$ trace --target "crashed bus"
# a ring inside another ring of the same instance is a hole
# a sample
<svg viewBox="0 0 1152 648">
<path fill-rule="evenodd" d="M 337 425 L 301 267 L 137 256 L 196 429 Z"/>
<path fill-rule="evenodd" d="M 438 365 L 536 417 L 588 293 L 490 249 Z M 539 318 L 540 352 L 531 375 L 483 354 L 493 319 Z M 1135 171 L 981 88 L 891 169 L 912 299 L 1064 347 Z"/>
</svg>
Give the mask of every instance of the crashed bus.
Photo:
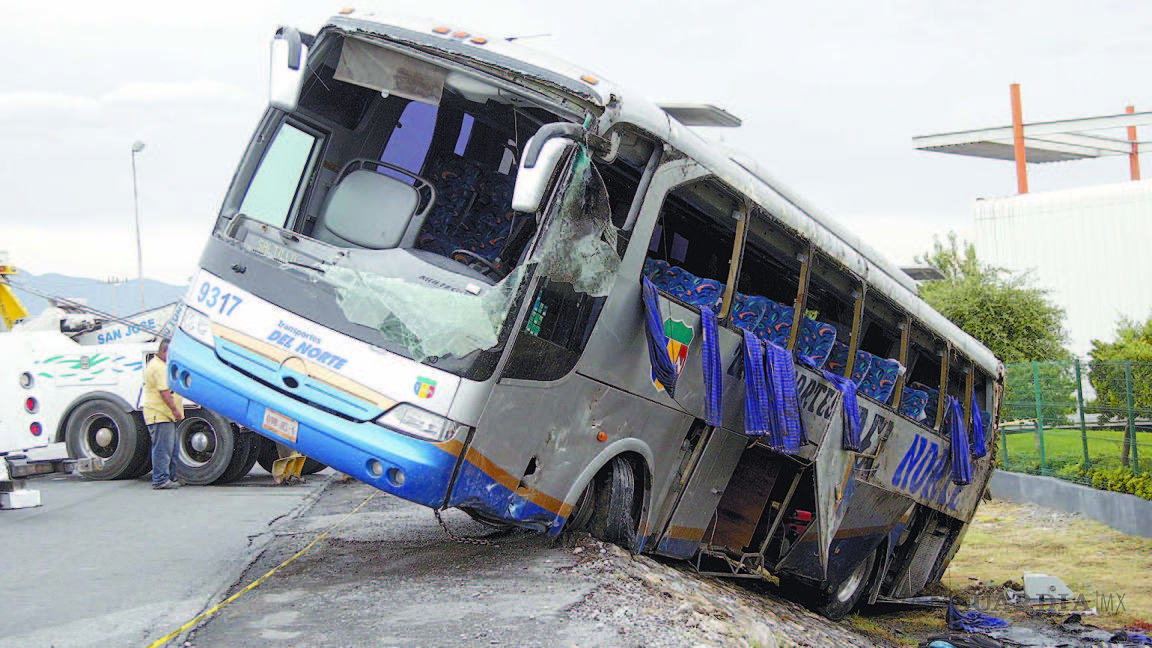
<svg viewBox="0 0 1152 648">
<path fill-rule="evenodd" d="M 913 280 L 849 232 L 790 193 L 749 158 L 701 137 L 692 127 L 738 125 L 739 119 L 707 105 L 654 105 L 593 73 L 505 40 L 430 21 L 386 20 L 351 10 L 329 20 L 315 36 L 281 27 L 273 40 L 271 102 L 242 159 L 203 254 L 169 356 L 173 389 L 237 422 L 386 492 L 437 510 L 457 508 L 484 522 L 556 533 L 577 529 L 640 552 L 691 560 L 703 571 L 779 577 L 784 591 L 835 619 L 864 599 L 912 596 L 939 577 L 956 550 L 989 477 L 1003 369 L 991 353 L 920 300 Z"/>
</svg>

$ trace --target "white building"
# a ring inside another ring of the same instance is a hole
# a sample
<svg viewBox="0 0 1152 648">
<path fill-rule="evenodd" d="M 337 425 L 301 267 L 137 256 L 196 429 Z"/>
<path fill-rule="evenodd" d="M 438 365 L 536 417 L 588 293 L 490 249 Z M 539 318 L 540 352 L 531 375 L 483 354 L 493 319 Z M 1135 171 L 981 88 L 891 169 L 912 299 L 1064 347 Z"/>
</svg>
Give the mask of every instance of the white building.
<svg viewBox="0 0 1152 648">
<path fill-rule="evenodd" d="M 1123 316 L 1142 321 L 1152 314 L 1152 179 L 1116 184 L 977 200 L 973 209 L 978 257 L 985 262 L 1017 272 L 1033 269 L 1036 286 L 1049 290 L 1052 301 L 1066 310 L 1071 352 L 1079 356 L 1087 355 L 1093 339 L 1113 340 L 1118 319 Z"/>
</svg>

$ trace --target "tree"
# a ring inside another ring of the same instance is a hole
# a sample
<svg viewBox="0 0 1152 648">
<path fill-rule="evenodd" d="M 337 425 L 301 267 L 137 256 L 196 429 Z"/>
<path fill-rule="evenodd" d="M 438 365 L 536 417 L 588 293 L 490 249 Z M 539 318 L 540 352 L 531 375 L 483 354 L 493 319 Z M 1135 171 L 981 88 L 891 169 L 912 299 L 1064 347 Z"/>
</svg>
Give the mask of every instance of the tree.
<svg viewBox="0 0 1152 648">
<path fill-rule="evenodd" d="M 982 263 L 977 259 L 974 244 L 965 240 L 962 253 L 955 232 L 949 232 L 947 247 L 935 236 L 932 252 L 916 257 L 916 261 L 937 268 L 946 278 L 921 284 L 920 296 L 930 305 L 966 332 L 984 344 L 1004 363 L 1068 360 L 1072 356 L 1064 347 L 1068 336 L 1063 327 L 1064 310 L 1049 301 L 1048 291 L 1034 287 L 1030 273 L 1013 275 L 1006 270 Z"/>
<path fill-rule="evenodd" d="M 1131 384 L 1133 417 L 1148 418 L 1152 412 L 1152 315 L 1145 322 L 1139 322 L 1123 317 L 1117 322 L 1117 331 L 1113 341 L 1092 340 L 1090 380 L 1097 394 L 1095 404 L 1101 413 L 1100 418 L 1104 423 L 1114 414 L 1123 419 L 1128 413 L 1128 389 Z M 1133 433 L 1125 433 L 1121 454 L 1121 464 L 1128 467 Z"/>
<path fill-rule="evenodd" d="M 1007 367 L 1003 415 L 1008 419 L 1037 417 L 1036 388 L 1039 382 L 1041 418 L 1043 423 L 1052 424 L 1062 421 L 1065 415 L 1075 411 L 1075 381 L 1070 352 L 1063 346 L 1068 338 L 1063 326 L 1064 310 L 1049 300 L 1048 291 L 1035 287 L 1030 273 L 1015 274 L 979 261 L 973 243 L 964 240 L 962 249 L 955 232 L 949 232 L 946 245 L 935 236 L 932 251 L 915 258 L 918 263 L 929 265 L 939 270 L 946 278 L 921 284 L 920 296 L 948 319 L 989 348 Z"/>
</svg>

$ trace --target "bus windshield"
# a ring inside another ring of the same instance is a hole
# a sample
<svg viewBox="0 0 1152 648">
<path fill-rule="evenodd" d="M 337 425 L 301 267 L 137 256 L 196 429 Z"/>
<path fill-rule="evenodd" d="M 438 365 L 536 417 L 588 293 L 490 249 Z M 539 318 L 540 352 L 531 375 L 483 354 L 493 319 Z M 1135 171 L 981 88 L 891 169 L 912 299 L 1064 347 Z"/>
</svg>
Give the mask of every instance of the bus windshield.
<svg viewBox="0 0 1152 648">
<path fill-rule="evenodd" d="M 541 244 L 547 218 L 566 219 L 559 206 L 567 195 L 605 194 L 600 178 L 572 169 L 544 215 L 516 213 L 510 205 L 522 146 L 544 124 L 561 120 L 555 114 L 479 79 L 437 67 L 350 37 L 327 41 L 302 88 L 299 109 L 289 115 L 270 110 L 263 127 L 270 137 L 255 139 L 225 201 L 217 235 L 235 250 L 276 262 L 290 270 L 241 283 L 250 291 L 313 321 L 404 356 L 469 378 L 484 379 L 494 365 L 506 320 L 534 268 L 554 250 L 572 245 L 575 236 L 610 238 L 610 219 L 578 233 L 569 229 Z M 580 292 L 608 292 L 594 280 Z M 600 184 L 599 192 L 586 190 L 592 180 Z M 306 281 L 305 291 L 292 288 Z"/>
</svg>

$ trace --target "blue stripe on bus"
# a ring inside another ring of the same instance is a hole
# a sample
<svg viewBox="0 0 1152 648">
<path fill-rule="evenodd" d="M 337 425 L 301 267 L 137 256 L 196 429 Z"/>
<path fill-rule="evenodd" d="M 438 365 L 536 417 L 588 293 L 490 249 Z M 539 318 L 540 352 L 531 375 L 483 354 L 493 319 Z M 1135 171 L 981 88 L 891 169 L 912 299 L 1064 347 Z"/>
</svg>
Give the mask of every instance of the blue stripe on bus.
<svg viewBox="0 0 1152 648">
<path fill-rule="evenodd" d="M 489 516 L 540 530 L 555 536 L 561 531 L 567 518 L 533 502 L 525 496 L 510 489 L 476 465 L 466 459 L 462 465 L 454 486 L 449 506 L 471 508 Z"/>
<path fill-rule="evenodd" d="M 680 540 L 665 536 L 660 541 L 656 553 L 672 557 L 676 557 L 686 559 L 691 558 L 701 546 L 701 540 Z"/>
<path fill-rule="evenodd" d="M 442 506 L 458 456 L 445 447 L 395 433 L 373 423 L 358 423 L 338 417 L 291 398 L 232 369 L 219 360 L 213 350 L 177 331 L 172 341 L 169 353 L 169 371 L 175 370 L 180 378 L 168 381 L 176 392 L 239 424 L 383 491 L 424 506 L 437 507 Z M 293 443 L 264 430 L 263 423 L 266 407 L 298 422 L 297 442 Z M 378 477 L 368 467 L 373 458 L 384 467 Z M 403 472 L 403 481 L 395 480 L 390 471 L 393 467 Z M 186 373 L 189 377 L 186 386 L 183 377 Z"/>
</svg>

